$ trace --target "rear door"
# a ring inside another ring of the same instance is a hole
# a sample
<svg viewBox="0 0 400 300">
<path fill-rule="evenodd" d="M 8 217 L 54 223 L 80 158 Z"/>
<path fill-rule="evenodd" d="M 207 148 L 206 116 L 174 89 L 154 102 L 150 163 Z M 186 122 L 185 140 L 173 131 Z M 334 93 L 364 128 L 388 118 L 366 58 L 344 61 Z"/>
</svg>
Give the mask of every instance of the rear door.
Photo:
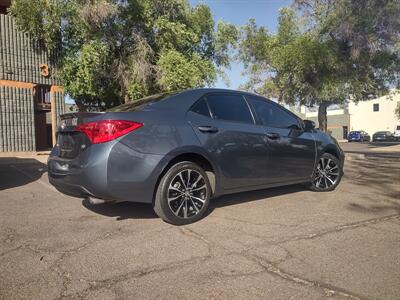
<svg viewBox="0 0 400 300">
<path fill-rule="evenodd" d="M 246 96 L 254 109 L 258 122 L 263 125 L 267 139 L 269 151 L 268 176 L 271 182 L 283 182 L 305 180 L 309 179 L 312 174 L 316 157 L 316 146 L 313 132 L 304 132 L 301 120 L 293 114 L 274 102 L 268 100 L 257 96 Z"/>
<path fill-rule="evenodd" d="M 199 100 L 188 113 L 187 117 L 202 145 L 216 164 L 219 169 L 221 175 L 220 184 L 224 189 L 235 189 L 265 184 L 267 175 L 266 171 L 268 163 L 268 148 L 264 128 L 256 124 L 251 110 L 245 98 L 240 93 L 211 93 Z"/>
</svg>

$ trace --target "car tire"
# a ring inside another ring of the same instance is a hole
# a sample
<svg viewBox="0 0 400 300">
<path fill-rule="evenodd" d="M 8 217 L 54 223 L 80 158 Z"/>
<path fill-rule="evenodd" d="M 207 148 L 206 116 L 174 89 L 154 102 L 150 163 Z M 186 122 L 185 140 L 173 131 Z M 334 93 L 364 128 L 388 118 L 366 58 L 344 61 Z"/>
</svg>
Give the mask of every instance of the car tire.
<svg viewBox="0 0 400 300">
<path fill-rule="evenodd" d="M 329 153 L 324 153 L 319 159 L 314 170 L 311 183 L 310 184 L 310 190 L 318 192 L 326 192 L 334 190 L 338 185 L 343 175 L 343 170 L 339 160 L 333 155 Z"/>
<path fill-rule="evenodd" d="M 209 180 L 204 170 L 198 165 L 189 161 L 184 161 L 175 164 L 164 174 L 159 183 L 156 193 L 153 206 L 155 213 L 166 222 L 175 225 L 183 225 L 192 223 L 201 219 L 207 211 L 209 205 L 211 194 L 211 188 Z"/>
</svg>

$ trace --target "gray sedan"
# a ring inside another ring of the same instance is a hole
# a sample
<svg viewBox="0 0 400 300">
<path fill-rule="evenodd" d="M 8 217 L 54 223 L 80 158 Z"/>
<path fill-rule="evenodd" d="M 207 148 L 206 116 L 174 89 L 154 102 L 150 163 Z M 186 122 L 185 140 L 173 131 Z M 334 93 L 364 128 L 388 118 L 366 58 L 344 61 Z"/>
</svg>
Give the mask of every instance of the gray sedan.
<svg viewBox="0 0 400 300">
<path fill-rule="evenodd" d="M 155 211 L 166 222 L 178 225 L 187 224 L 198 220 L 205 214 L 211 198 L 226 194 L 292 184 L 305 183 L 314 191 L 331 191 L 338 185 L 343 173 L 344 154 L 334 138 L 315 129 L 312 121 L 302 120 L 279 104 L 254 94 L 236 91 L 215 89 L 195 89 L 176 93 L 156 95 L 116 107 L 104 113 L 74 113 L 62 115 L 57 142 L 48 160 L 49 181 L 61 192 L 78 197 L 90 199 L 91 203 L 130 201 L 151 203 Z"/>
</svg>

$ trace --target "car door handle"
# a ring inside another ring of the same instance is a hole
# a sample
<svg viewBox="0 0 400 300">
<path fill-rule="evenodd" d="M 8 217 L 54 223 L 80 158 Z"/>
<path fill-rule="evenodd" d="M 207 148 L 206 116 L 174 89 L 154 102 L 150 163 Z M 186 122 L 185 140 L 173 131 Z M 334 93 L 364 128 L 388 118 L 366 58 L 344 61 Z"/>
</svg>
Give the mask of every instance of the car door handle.
<svg viewBox="0 0 400 300">
<path fill-rule="evenodd" d="M 267 138 L 270 139 L 279 139 L 280 137 L 281 136 L 277 133 L 267 132 L 269 133 L 266 133 Z"/>
<path fill-rule="evenodd" d="M 218 132 L 218 128 L 217 128 L 213 126 L 200 126 L 199 125 L 198 130 L 205 133 L 214 133 Z"/>
</svg>

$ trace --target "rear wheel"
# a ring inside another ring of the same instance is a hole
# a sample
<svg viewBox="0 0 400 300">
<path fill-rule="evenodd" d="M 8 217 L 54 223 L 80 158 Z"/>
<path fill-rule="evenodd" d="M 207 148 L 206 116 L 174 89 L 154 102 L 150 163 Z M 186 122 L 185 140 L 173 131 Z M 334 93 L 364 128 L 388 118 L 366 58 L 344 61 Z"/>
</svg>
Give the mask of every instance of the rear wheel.
<svg viewBox="0 0 400 300">
<path fill-rule="evenodd" d="M 158 216 L 167 222 L 176 225 L 182 225 L 192 223 L 202 218 L 208 207 L 211 195 L 211 187 L 207 176 L 204 170 L 199 166 L 192 162 L 185 161 L 177 163 L 170 168 L 162 178 L 158 186 L 154 203 L 154 210 Z"/>
<path fill-rule="evenodd" d="M 320 158 L 315 169 L 313 177 L 311 184 L 311 190 L 321 192 L 326 191 L 330 191 L 334 190 L 339 183 L 343 174 L 343 171 L 340 165 L 339 161 L 336 157 L 329 153 L 324 153 Z"/>
</svg>

